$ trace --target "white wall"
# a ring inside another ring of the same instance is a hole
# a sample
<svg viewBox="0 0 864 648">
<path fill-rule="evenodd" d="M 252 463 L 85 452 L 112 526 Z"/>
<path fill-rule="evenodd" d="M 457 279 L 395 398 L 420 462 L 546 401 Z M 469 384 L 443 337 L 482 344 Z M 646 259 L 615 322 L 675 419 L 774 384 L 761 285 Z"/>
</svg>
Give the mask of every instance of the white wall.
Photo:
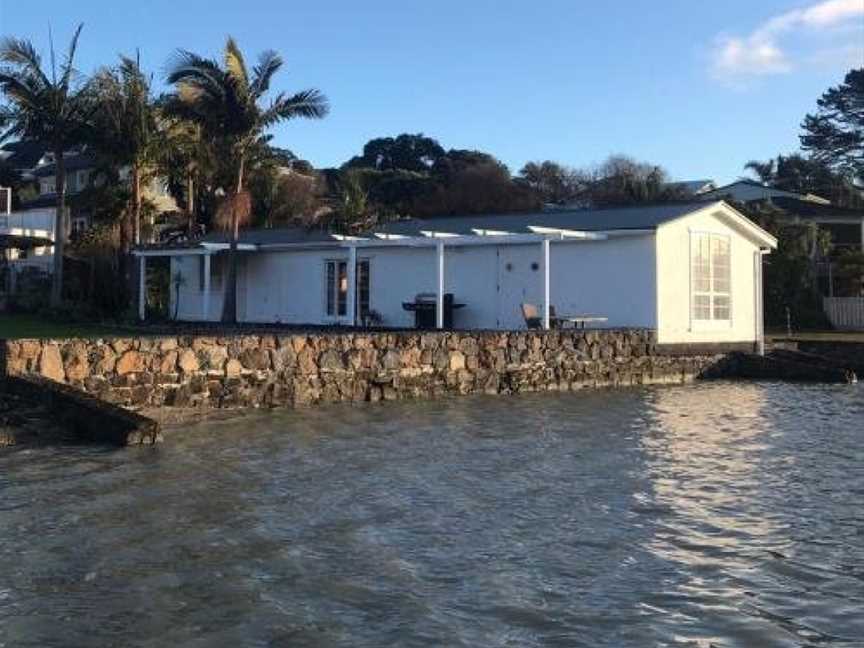
<svg viewBox="0 0 864 648">
<path fill-rule="evenodd" d="M 185 321 L 220 321 L 222 312 L 224 275 L 227 274 L 226 254 L 211 256 L 211 290 L 208 316 L 203 319 L 203 294 L 200 289 L 199 276 L 199 265 L 203 257 L 199 255 L 177 256 L 171 258 L 171 316 L 173 317 L 177 307 L 175 285 L 175 278 L 179 275 L 182 280 L 179 290 L 179 309 L 177 309 L 177 319 Z M 216 265 L 219 264 L 223 275 L 221 280 L 217 278 L 219 270 Z"/>
<path fill-rule="evenodd" d="M 0 213 L 0 233 L 22 236 L 32 236 L 50 239 L 54 239 L 54 231 L 55 211 L 52 207 L 47 209 L 35 209 L 15 211 L 8 214 Z M 20 268 L 27 266 L 34 266 L 46 271 L 52 271 L 53 246 L 45 246 L 32 249 L 23 254 L 17 249 L 8 249 L 8 259 L 13 262 Z"/>
<path fill-rule="evenodd" d="M 610 318 L 606 326 L 654 327 L 656 311 L 654 280 L 656 266 L 653 236 L 649 235 L 590 242 L 558 242 L 551 244 L 551 299 L 560 314 L 593 314 Z M 445 292 L 453 293 L 455 301 L 466 305 L 454 313 L 455 328 L 525 328 L 520 303 L 543 304 L 542 248 L 539 242 L 526 245 L 492 245 L 445 248 Z M 303 324 L 335 323 L 325 316 L 325 261 L 348 258 L 348 250 L 336 248 L 329 250 L 245 254 L 245 271 L 241 268 L 238 283 L 238 311 L 243 321 Z M 358 249 L 358 259 L 368 259 L 370 267 L 370 308 L 381 314 L 384 327 L 413 327 L 414 313 L 403 310 L 402 303 L 413 301 L 417 293 L 435 293 L 437 288 L 437 260 L 435 248 L 384 247 Z M 200 318 L 200 296 L 196 268 L 194 277 L 184 285 L 181 296 L 181 314 Z M 211 314 L 221 301 L 221 293 L 212 299 Z"/>
<path fill-rule="evenodd" d="M 245 267 L 238 277 L 238 308 L 241 320 L 252 322 L 276 322 L 298 324 L 322 323 L 324 319 L 324 261 L 328 258 L 347 258 L 347 251 L 339 250 L 335 256 L 322 251 L 307 251 L 279 252 L 250 254 L 245 257 Z"/>
<path fill-rule="evenodd" d="M 749 342 L 756 340 L 756 284 L 754 276 L 754 256 L 760 247 L 713 212 L 705 211 L 662 225 L 657 232 L 658 320 L 658 343 Z M 732 318 L 730 323 L 691 321 L 690 264 L 690 232 L 702 232 L 729 236 L 731 244 L 731 286 Z"/>
</svg>

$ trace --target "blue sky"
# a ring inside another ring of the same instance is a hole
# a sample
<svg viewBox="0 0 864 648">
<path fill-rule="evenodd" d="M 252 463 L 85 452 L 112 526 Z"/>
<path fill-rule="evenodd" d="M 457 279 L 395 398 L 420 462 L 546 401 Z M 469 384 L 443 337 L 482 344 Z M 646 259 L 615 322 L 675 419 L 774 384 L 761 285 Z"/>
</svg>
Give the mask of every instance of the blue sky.
<svg viewBox="0 0 864 648">
<path fill-rule="evenodd" d="M 49 16 L 56 43 L 65 44 L 78 21 L 85 23 L 78 66 L 86 73 L 140 47 L 143 64 L 161 76 L 168 56 L 178 47 L 216 56 L 228 33 L 235 37 L 250 58 L 267 47 L 278 50 L 288 62 L 274 86 L 289 91 L 311 86 L 324 90 L 332 104 L 332 114 L 322 122 L 294 121 L 275 130 L 276 142 L 319 166 L 337 165 L 359 152 L 368 138 L 421 131 L 438 139 L 445 147 L 474 148 L 494 153 L 516 172 L 526 160 L 552 159 L 578 167 L 598 162 L 611 153 L 623 153 L 664 165 L 676 179 L 713 178 L 723 182 L 742 174 L 744 162 L 796 150 L 799 123 L 824 89 L 840 81 L 849 67 L 864 65 L 864 0 L 829 0 L 805 2 L 734 0 L 718 3 L 669 0 L 588 3 L 571 0 L 440 0 L 428 3 L 385 0 L 310 2 L 248 0 L 244 3 L 191 0 L 103 1 L 71 2 L 0 0 L 0 34 L 27 37 L 46 47 Z"/>
</svg>

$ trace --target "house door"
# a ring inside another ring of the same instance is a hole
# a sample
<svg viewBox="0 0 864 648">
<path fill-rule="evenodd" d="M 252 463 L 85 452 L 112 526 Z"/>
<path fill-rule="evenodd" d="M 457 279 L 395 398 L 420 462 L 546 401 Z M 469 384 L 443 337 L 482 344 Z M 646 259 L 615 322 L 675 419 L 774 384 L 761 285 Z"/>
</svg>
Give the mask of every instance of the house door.
<svg viewBox="0 0 864 648">
<path fill-rule="evenodd" d="M 535 305 L 538 309 L 542 309 L 543 285 L 542 252 L 540 243 L 523 245 L 503 245 L 498 247 L 498 299 L 497 318 L 498 328 L 507 329 L 525 329 L 525 324 L 520 305 L 526 303 Z"/>
</svg>

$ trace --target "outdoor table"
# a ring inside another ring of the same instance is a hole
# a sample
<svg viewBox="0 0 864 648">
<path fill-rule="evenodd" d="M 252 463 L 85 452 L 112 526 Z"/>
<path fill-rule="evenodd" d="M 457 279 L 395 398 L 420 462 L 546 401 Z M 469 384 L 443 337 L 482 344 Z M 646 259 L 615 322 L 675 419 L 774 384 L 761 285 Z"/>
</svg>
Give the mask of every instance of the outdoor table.
<svg viewBox="0 0 864 648">
<path fill-rule="evenodd" d="M 599 323 L 608 321 L 608 317 L 582 315 L 576 316 L 558 315 L 551 319 L 563 326 L 567 323 L 572 324 L 574 328 L 585 328 L 586 323 Z"/>
</svg>

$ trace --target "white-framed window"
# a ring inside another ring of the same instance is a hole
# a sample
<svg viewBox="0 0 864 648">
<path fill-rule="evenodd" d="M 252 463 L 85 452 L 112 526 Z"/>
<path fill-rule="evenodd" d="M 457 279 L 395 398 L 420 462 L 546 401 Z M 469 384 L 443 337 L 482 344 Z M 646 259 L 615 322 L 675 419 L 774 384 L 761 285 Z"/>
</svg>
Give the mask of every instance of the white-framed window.
<svg viewBox="0 0 864 648">
<path fill-rule="evenodd" d="M 326 260 L 324 269 L 325 277 L 325 313 L 328 318 L 338 318 L 347 316 L 348 283 L 347 268 L 348 262 L 344 260 Z M 358 319 L 367 315 L 370 309 L 370 264 L 368 259 L 358 259 L 355 273 L 356 287 L 355 293 L 356 299 L 356 307 L 355 311 Z"/>
<path fill-rule="evenodd" d="M 691 318 L 696 322 L 730 322 L 732 309 L 731 292 L 731 241 L 730 236 L 695 232 L 691 234 Z"/>
<path fill-rule="evenodd" d="M 40 194 L 46 195 L 47 194 L 52 194 L 56 192 L 56 188 L 54 178 L 52 178 L 45 180 L 40 181 Z"/>
</svg>

